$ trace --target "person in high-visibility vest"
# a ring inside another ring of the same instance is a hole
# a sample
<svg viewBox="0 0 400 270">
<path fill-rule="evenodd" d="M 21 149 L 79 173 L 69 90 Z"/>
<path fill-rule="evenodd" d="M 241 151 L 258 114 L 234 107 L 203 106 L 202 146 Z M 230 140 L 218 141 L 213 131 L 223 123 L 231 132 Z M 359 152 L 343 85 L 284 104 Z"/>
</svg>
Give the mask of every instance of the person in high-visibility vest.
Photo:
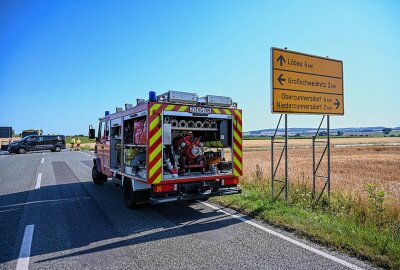
<svg viewBox="0 0 400 270">
<path fill-rule="evenodd" d="M 77 149 L 75 150 L 80 151 L 80 147 L 81 141 L 79 137 L 78 137 L 76 141 L 77 145 Z"/>
<path fill-rule="evenodd" d="M 75 144 L 75 138 L 72 137 L 70 142 L 71 148 L 70 146 L 70 151 L 75 150 L 74 148 Z"/>
</svg>

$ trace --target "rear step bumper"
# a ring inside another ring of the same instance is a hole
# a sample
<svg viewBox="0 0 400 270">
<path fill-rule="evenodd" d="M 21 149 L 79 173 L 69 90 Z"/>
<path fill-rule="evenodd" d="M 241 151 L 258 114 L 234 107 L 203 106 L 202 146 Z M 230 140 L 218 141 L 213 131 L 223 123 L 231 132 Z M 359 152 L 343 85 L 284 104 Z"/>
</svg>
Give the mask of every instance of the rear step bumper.
<svg viewBox="0 0 400 270">
<path fill-rule="evenodd" d="M 216 192 L 212 192 L 208 194 L 197 194 L 185 195 L 166 197 L 161 198 L 159 197 L 151 197 L 150 200 L 150 204 L 158 204 L 170 202 L 184 201 L 193 200 L 197 200 L 206 199 L 210 197 L 217 196 L 227 195 L 238 194 L 242 193 L 242 190 L 239 188 L 221 188 L 220 190 Z"/>
</svg>

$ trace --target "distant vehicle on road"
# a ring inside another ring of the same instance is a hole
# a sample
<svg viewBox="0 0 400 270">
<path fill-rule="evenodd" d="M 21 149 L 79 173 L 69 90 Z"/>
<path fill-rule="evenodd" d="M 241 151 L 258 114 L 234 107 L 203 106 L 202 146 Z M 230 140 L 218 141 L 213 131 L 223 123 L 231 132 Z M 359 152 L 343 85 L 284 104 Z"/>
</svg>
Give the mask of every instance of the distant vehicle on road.
<svg viewBox="0 0 400 270">
<path fill-rule="evenodd" d="M 28 136 L 35 135 L 41 135 L 43 134 L 43 130 L 39 129 L 30 129 L 28 130 L 23 130 L 21 134 L 21 138 L 24 138 Z"/>
<path fill-rule="evenodd" d="M 24 154 L 29 151 L 34 151 L 49 150 L 53 152 L 60 152 L 61 150 L 66 148 L 65 137 L 64 135 L 44 135 L 38 136 L 34 135 L 32 136 L 28 136 L 19 140 L 10 143 L 7 150 L 11 153 L 15 153 Z"/>
</svg>

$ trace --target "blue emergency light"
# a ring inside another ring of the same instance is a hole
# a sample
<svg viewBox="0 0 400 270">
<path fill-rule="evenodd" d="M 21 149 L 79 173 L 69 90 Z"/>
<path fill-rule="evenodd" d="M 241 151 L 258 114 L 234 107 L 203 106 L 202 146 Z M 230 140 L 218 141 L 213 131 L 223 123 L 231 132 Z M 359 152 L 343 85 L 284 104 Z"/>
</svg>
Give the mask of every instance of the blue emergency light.
<svg viewBox="0 0 400 270">
<path fill-rule="evenodd" d="M 105 116 L 108 116 L 110 113 L 110 111 L 105 111 Z"/>
<path fill-rule="evenodd" d="M 154 91 L 150 91 L 149 94 L 149 101 L 152 102 L 156 102 L 157 100 L 156 96 L 156 92 Z"/>
</svg>

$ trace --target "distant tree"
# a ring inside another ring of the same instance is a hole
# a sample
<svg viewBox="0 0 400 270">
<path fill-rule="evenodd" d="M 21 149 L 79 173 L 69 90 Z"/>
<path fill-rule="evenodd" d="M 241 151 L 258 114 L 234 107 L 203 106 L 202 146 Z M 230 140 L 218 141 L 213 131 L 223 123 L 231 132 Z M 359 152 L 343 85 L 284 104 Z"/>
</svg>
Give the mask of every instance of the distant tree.
<svg viewBox="0 0 400 270">
<path fill-rule="evenodd" d="M 389 133 L 393 130 L 390 128 L 383 128 L 382 131 L 385 136 L 389 135 Z"/>
<path fill-rule="evenodd" d="M 344 133 L 341 131 L 337 131 L 337 136 L 343 136 Z"/>
</svg>

